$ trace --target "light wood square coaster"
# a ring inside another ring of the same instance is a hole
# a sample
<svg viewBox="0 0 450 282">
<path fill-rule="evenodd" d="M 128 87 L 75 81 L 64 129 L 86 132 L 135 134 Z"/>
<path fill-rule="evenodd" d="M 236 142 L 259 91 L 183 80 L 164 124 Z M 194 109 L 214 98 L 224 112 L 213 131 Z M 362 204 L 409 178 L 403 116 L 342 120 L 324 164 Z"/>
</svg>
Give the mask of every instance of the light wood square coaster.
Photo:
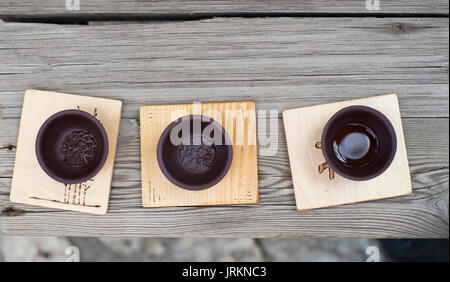
<svg viewBox="0 0 450 282">
<path fill-rule="evenodd" d="M 147 106 L 141 107 L 140 113 L 141 137 L 142 187 L 143 207 L 182 206 L 207 205 L 242 204 L 258 203 L 258 180 L 256 134 L 256 115 L 254 102 L 231 102 L 229 103 L 219 103 Z M 171 183 L 163 174 L 159 167 L 156 154 L 158 142 L 161 134 L 168 125 L 179 118 L 190 114 L 208 116 L 223 126 L 233 143 L 233 159 L 229 171 L 219 183 L 207 189 L 199 191 L 191 191 L 183 189 Z"/>
<path fill-rule="evenodd" d="M 12 202 L 97 214 L 106 214 L 108 207 L 113 168 L 121 115 L 122 101 L 34 90 L 27 90 L 25 93 L 20 124 L 16 156 L 10 196 Z M 92 179 L 83 183 L 66 185 L 50 178 L 41 168 L 37 160 L 35 152 L 35 141 L 41 125 L 52 115 L 60 111 L 69 109 L 79 109 L 94 115 L 103 125 L 108 135 L 109 149 L 107 160 L 101 171 Z"/>
<path fill-rule="evenodd" d="M 283 112 L 283 116 L 292 175 L 296 201 L 297 210 L 304 210 L 386 198 L 410 194 L 412 190 L 410 175 L 397 95 L 391 94 L 367 98 L 286 110 Z M 336 174 L 333 180 L 329 180 L 328 169 L 320 174 L 318 168 L 325 160 L 320 149 L 315 148 L 316 142 L 320 141 L 323 129 L 328 120 L 338 111 L 343 108 L 352 105 L 363 105 L 371 107 L 383 113 L 391 122 L 396 132 L 398 142 L 396 155 L 390 167 L 381 175 L 368 181 L 354 181 L 348 180 Z"/>
</svg>

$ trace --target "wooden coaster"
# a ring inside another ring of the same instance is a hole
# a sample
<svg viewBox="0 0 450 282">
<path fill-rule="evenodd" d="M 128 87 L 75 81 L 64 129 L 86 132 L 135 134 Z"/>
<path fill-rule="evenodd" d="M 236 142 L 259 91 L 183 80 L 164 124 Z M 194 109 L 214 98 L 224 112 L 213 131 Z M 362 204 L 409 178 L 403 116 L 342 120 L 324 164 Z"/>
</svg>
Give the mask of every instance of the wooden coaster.
<svg viewBox="0 0 450 282">
<path fill-rule="evenodd" d="M 286 110 L 283 112 L 283 116 L 294 188 L 297 210 L 304 210 L 386 198 L 405 195 L 412 193 L 412 188 L 404 138 L 397 95 L 391 94 L 367 98 Z M 350 105 L 362 105 L 369 106 L 383 113 L 391 122 L 396 132 L 398 142 L 396 155 L 390 167 L 381 175 L 368 181 L 354 181 L 348 180 L 336 174 L 334 179 L 330 181 L 327 170 L 320 175 L 318 168 L 325 160 L 320 149 L 315 148 L 316 142 L 320 141 L 323 129 L 329 118 L 339 110 Z"/>
<path fill-rule="evenodd" d="M 256 134 L 256 115 L 254 102 L 231 102 L 226 103 L 191 104 L 181 105 L 143 106 L 140 111 L 141 129 L 142 191 L 143 203 L 145 207 L 212 205 L 258 203 L 258 180 Z M 231 166 L 225 177 L 216 185 L 202 191 L 191 191 L 180 188 L 169 181 L 163 174 L 159 167 L 156 154 L 159 137 L 169 124 L 179 118 L 190 114 L 208 116 L 223 126 L 233 142 L 233 158 Z"/>
<path fill-rule="evenodd" d="M 122 107 L 122 101 L 50 92 L 33 90 L 27 90 L 24 96 L 15 163 L 11 189 L 10 200 L 14 202 L 46 207 L 85 212 L 95 214 L 106 214 L 108 207 L 111 182 Z M 92 114 L 102 123 L 108 135 L 109 149 L 107 160 L 101 171 L 92 179 L 86 182 L 78 184 L 65 185 L 50 178 L 41 168 L 37 160 L 35 152 L 35 142 L 38 131 L 45 120 L 55 113 L 67 109 L 79 109 Z"/>
</svg>

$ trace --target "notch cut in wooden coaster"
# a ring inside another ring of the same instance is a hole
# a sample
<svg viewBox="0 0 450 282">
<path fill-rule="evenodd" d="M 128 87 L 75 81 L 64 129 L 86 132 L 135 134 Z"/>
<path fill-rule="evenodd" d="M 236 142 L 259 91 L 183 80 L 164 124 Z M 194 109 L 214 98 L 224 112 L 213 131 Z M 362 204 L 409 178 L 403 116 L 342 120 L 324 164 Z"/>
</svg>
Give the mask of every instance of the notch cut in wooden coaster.
<svg viewBox="0 0 450 282">
<path fill-rule="evenodd" d="M 115 100 L 35 90 L 27 90 L 25 93 L 20 124 L 17 148 L 10 197 L 11 202 L 97 214 L 107 214 L 111 183 L 121 115 L 122 101 Z M 49 117 L 58 112 L 70 109 L 78 109 L 89 113 L 97 118 L 106 130 L 109 145 L 108 154 L 105 164 L 98 174 L 88 181 L 77 184 L 64 184 L 53 179 L 46 174 L 40 166 L 36 157 L 35 144 L 37 134 L 41 126 Z"/>
<path fill-rule="evenodd" d="M 412 187 L 398 100 L 396 93 L 380 96 L 291 109 L 283 111 L 283 117 L 296 202 L 297 210 L 305 210 L 353 203 L 407 195 L 412 193 Z M 324 167 L 325 161 L 319 143 L 323 129 L 328 120 L 339 110 L 352 105 L 362 105 L 371 107 L 383 113 L 391 122 L 395 130 L 397 138 L 397 151 L 393 161 L 387 170 L 379 176 L 367 181 L 355 181 L 349 180 L 337 174 L 328 174 L 328 168 Z"/>
<path fill-rule="evenodd" d="M 256 133 L 256 115 L 254 102 L 230 102 L 228 103 L 215 103 L 176 105 L 142 106 L 140 112 L 141 140 L 142 184 L 142 198 L 144 207 L 186 206 L 240 204 L 250 204 L 258 202 L 258 179 Z M 164 175 L 159 166 L 157 158 L 157 148 L 160 137 L 166 127 L 179 118 L 187 115 L 202 115 L 211 118 L 223 127 L 232 141 L 233 157 L 230 168 L 222 180 L 212 187 L 198 191 L 192 191 L 181 188 L 169 181 Z"/>
</svg>

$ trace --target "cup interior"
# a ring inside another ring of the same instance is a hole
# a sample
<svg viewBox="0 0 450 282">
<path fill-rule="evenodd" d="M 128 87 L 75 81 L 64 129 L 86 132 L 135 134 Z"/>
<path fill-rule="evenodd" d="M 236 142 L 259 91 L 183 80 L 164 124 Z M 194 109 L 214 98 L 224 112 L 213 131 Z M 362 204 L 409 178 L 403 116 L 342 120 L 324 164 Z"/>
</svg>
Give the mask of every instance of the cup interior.
<svg viewBox="0 0 450 282">
<path fill-rule="evenodd" d="M 36 141 L 36 155 L 39 163 L 43 170 L 51 177 L 57 181 L 67 184 L 81 183 L 91 179 L 100 171 L 106 160 L 108 152 L 108 140 L 106 132 L 103 126 L 95 117 L 88 113 L 80 110 L 66 110 L 57 113 L 48 118 L 41 127 L 38 133 Z"/>
<path fill-rule="evenodd" d="M 157 158 L 159 166 L 161 170 L 168 180 L 177 186 L 189 190 L 201 190 L 209 188 L 220 182 L 227 173 L 231 165 L 233 156 L 233 149 L 229 136 L 220 124 L 208 117 L 197 115 L 190 115 L 178 119 L 170 124 L 163 132 L 159 140 L 157 148 Z"/>
<path fill-rule="evenodd" d="M 368 180 L 376 177 L 384 172 L 389 167 L 393 160 L 397 149 L 397 142 L 395 130 L 387 117 L 380 112 L 370 107 L 357 105 L 344 108 L 333 115 L 324 128 L 322 135 L 322 151 L 326 161 L 333 170 L 340 175 L 346 178 L 359 181 Z M 340 129 L 349 124 L 358 124 L 368 128 L 373 132 L 377 141 L 376 150 L 370 161 L 366 165 L 359 167 L 345 165 L 336 155 L 336 151 L 333 147 L 333 141 L 336 137 Z"/>
</svg>

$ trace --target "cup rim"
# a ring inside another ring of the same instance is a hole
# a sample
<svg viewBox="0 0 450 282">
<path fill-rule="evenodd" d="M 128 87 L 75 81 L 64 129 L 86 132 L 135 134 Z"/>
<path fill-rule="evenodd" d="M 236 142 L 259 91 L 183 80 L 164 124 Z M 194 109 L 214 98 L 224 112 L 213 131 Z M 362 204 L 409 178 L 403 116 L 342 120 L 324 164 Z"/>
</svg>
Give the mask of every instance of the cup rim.
<svg viewBox="0 0 450 282">
<path fill-rule="evenodd" d="M 207 189 L 212 187 L 220 182 L 226 175 L 229 172 L 233 158 L 233 147 L 228 134 L 223 126 L 217 122 L 212 118 L 202 115 L 195 114 L 191 114 L 178 118 L 169 124 L 164 130 L 160 136 L 157 146 L 156 155 L 157 153 L 157 161 L 160 169 L 164 176 L 172 183 L 178 187 L 188 190 L 194 191 L 198 191 Z M 226 143 L 229 148 L 227 155 L 227 160 L 224 169 L 213 179 L 203 184 L 199 185 L 192 185 L 184 183 L 173 177 L 168 171 L 164 163 L 163 158 L 163 151 L 162 149 L 163 143 L 170 134 L 170 132 L 182 119 L 187 117 L 191 120 L 200 118 L 205 117 L 209 118 L 211 124 L 215 124 L 222 129 L 223 133 Z"/>
<path fill-rule="evenodd" d="M 36 157 L 40 166 L 46 174 L 55 180 L 64 184 L 77 184 L 85 182 L 91 179 L 100 172 L 100 170 L 104 167 L 107 157 L 109 153 L 109 142 L 108 137 L 106 131 L 104 127 L 99 120 L 89 113 L 82 110 L 74 109 L 69 109 L 60 111 L 52 115 L 48 118 L 45 121 L 41 126 L 36 137 L 35 147 Z M 104 150 L 99 163 L 92 171 L 85 176 L 81 178 L 75 179 L 69 179 L 59 176 L 54 173 L 47 167 L 43 161 L 44 157 L 43 153 L 40 148 L 41 141 L 44 135 L 47 128 L 53 121 L 70 114 L 80 115 L 88 119 L 94 123 L 98 128 L 103 139 Z"/>
<path fill-rule="evenodd" d="M 364 181 L 372 179 L 379 176 L 383 173 L 389 168 L 395 157 L 397 150 L 397 138 L 395 130 L 392 124 L 388 118 L 384 114 L 377 110 L 371 107 L 362 105 L 354 105 L 343 108 L 335 113 L 327 122 L 322 132 L 321 140 L 322 148 L 321 150 L 326 162 L 327 162 L 331 169 L 341 176 L 347 179 L 358 181 Z M 324 146 L 326 137 L 326 133 L 337 119 L 344 114 L 355 110 L 358 111 L 358 110 L 368 112 L 380 118 L 387 129 L 391 140 L 393 149 L 384 163 L 384 166 L 370 174 L 362 176 L 356 176 L 347 174 L 334 165 L 332 161 L 332 157 L 326 152 L 326 146 Z"/>
</svg>

